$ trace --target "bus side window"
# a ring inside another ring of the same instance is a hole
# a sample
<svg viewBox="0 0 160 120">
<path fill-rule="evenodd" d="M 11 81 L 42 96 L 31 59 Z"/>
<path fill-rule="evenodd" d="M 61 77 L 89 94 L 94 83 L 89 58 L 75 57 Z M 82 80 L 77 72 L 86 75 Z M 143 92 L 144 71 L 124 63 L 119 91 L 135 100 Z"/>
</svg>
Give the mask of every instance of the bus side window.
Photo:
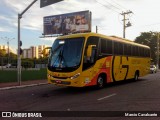
<svg viewBox="0 0 160 120">
<path fill-rule="evenodd" d="M 108 48 L 107 44 L 107 40 L 103 39 L 101 39 L 101 52 L 102 54 L 106 54 L 107 52 L 107 46 Z"/>
<path fill-rule="evenodd" d="M 128 45 L 126 44 L 124 44 L 124 55 L 129 55 L 128 50 Z"/>
<path fill-rule="evenodd" d="M 114 55 L 122 55 L 124 53 L 122 52 L 123 50 L 122 44 L 118 42 L 114 41 Z M 120 48 L 121 46 L 122 48 Z"/>
<path fill-rule="evenodd" d="M 123 43 L 119 43 L 119 47 L 118 52 L 119 50 L 119 55 L 123 55 L 124 54 L 123 47 L 124 47 Z"/>
<path fill-rule="evenodd" d="M 132 56 L 136 56 L 136 47 L 134 46 L 132 46 Z"/>
<path fill-rule="evenodd" d="M 111 40 L 108 40 L 107 43 L 107 52 L 108 54 L 112 54 L 113 52 L 113 45 Z"/>
<path fill-rule="evenodd" d="M 112 53 L 112 41 L 107 39 L 101 39 L 101 48 L 100 53 L 102 54 L 104 54 L 107 55 L 105 54 L 109 55 L 107 54 L 111 55 Z"/>
<path fill-rule="evenodd" d="M 128 55 L 131 56 L 132 54 L 132 49 L 131 45 L 128 45 L 127 51 L 128 49 Z"/>
<path fill-rule="evenodd" d="M 124 55 L 129 56 L 131 56 L 131 52 L 132 54 L 131 49 L 131 45 L 129 44 L 124 44 Z"/>
</svg>

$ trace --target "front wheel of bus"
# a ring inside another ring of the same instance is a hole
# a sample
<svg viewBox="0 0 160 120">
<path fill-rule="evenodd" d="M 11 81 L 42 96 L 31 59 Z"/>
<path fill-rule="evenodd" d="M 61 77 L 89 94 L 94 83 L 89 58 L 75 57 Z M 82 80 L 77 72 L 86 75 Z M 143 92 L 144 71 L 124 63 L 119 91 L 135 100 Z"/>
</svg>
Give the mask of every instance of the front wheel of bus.
<svg viewBox="0 0 160 120">
<path fill-rule="evenodd" d="M 97 88 L 99 89 L 103 88 L 105 83 L 103 82 L 105 81 L 103 77 L 101 76 L 99 76 L 97 80 Z"/>
</svg>

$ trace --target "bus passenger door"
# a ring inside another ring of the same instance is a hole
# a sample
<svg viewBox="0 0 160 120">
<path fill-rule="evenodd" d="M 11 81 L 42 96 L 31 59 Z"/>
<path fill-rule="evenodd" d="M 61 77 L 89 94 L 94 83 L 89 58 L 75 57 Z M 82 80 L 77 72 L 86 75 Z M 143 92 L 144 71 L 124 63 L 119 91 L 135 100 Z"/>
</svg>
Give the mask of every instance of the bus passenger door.
<svg viewBox="0 0 160 120">
<path fill-rule="evenodd" d="M 99 43 L 99 37 L 93 36 L 89 36 L 91 37 L 88 37 L 85 47 L 83 62 L 82 73 L 83 73 L 83 77 L 86 82 L 85 82 L 86 84 L 88 80 L 88 85 L 87 83 L 88 87 L 90 85 L 95 85 L 96 83 L 94 79 L 95 75 L 94 72 L 95 74 L 95 65 L 97 58 Z"/>
<path fill-rule="evenodd" d="M 83 72 L 84 70 L 83 75 L 85 77 L 84 80 L 85 78 L 85 83 L 90 82 L 89 84 L 92 85 L 96 84 L 95 83 L 93 80 L 95 76 L 96 71 L 95 64 L 97 57 L 97 50 L 96 45 L 89 45 L 88 47 L 86 56 L 84 56 L 83 65 Z"/>
</svg>

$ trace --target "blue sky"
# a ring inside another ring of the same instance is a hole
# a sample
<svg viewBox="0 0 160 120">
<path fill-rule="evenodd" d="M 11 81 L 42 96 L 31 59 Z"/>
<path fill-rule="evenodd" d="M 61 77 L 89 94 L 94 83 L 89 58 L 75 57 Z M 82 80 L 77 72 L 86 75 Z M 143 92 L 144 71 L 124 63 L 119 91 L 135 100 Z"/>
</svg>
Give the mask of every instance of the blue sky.
<svg viewBox="0 0 160 120">
<path fill-rule="evenodd" d="M 114 35 L 122 37 L 123 35 L 123 26 L 122 22 L 123 16 L 121 15 L 122 11 L 127 12 L 125 11 L 130 10 L 135 14 L 131 14 L 128 16 L 126 16 L 132 24 L 132 26 L 126 29 L 126 38 L 133 40 L 138 36 L 139 36 L 141 32 L 156 31 L 160 32 L 160 8 L 159 10 L 160 0 L 65 0 L 61 2 L 42 8 L 40 8 L 40 0 L 38 0 L 23 16 L 21 20 L 21 39 L 23 44 L 21 48 L 28 48 L 31 46 L 35 46 L 45 44 L 51 46 L 55 38 L 39 38 L 43 32 L 43 17 L 46 16 L 61 14 L 80 11 L 89 10 L 92 12 L 92 31 L 95 32 L 96 30 L 96 24 L 98 27 L 98 32 L 103 34 L 110 35 Z M 11 39 L 12 37 L 16 39 L 11 40 L 10 43 L 11 48 L 15 50 L 17 49 L 17 15 L 23 11 L 33 0 L 0 0 L 0 44 L 6 46 L 7 42 L 1 38 L 7 37 Z"/>
</svg>

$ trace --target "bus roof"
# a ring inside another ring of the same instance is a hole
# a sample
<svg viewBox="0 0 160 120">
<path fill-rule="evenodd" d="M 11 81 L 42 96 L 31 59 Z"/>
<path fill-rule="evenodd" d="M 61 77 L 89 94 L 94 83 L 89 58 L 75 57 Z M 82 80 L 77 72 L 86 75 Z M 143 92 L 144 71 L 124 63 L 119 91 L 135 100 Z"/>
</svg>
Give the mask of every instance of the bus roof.
<svg viewBox="0 0 160 120">
<path fill-rule="evenodd" d="M 111 40 L 116 41 L 119 42 L 117 41 L 122 42 L 128 44 L 136 45 L 137 46 L 141 47 L 150 48 L 148 46 L 137 43 L 134 42 L 134 41 L 123 38 L 116 36 L 110 36 L 104 35 L 97 33 L 90 32 L 88 33 L 82 33 L 72 34 L 61 36 L 60 36 L 56 39 L 64 39 L 68 38 L 83 37 L 96 36 L 101 38 L 105 38 Z"/>
</svg>

